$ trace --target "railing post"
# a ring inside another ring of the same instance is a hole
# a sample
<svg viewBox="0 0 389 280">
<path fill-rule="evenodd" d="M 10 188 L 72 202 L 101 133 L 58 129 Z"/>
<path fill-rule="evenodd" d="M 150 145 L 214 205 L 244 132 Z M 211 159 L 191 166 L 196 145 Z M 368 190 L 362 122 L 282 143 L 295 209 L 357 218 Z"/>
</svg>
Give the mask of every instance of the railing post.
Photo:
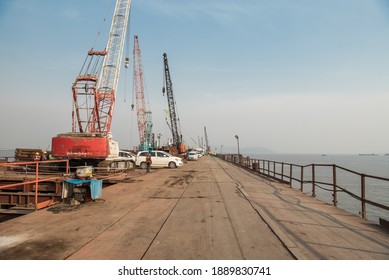
<svg viewBox="0 0 389 280">
<path fill-rule="evenodd" d="M 365 174 L 362 174 L 361 177 L 361 206 L 362 206 L 361 210 L 362 218 L 366 219 L 366 204 L 365 200 L 366 196 L 365 189 L 365 180 L 366 182 Z"/>
<path fill-rule="evenodd" d="M 283 183 L 284 171 L 284 162 L 282 162 L 281 167 L 281 180 Z"/>
<path fill-rule="evenodd" d="M 290 186 L 292 189 L 292 169 L 293 165 L 291 163 L 290 165 Z"/>
<path fill-rule="evenodd" d="M 35 174 L 35 211 L 39 210 L 38 209 L 38 205 L 37 207 L 38 201 L 38 181 L 39 173 L 38 168 L 39 170 L 39 162 L 36 162 L 35 167 L 36 167 Z"/>
<path fill-rule="evenodd" d="M 336 166 L 334 163 L 333 168 L 333 205 L 336 206 L 337 206 L 337 181 L 336 170 Z"/>
<path fill-rule="evenodd" d="M 312 164 L 312 197 L 315 197 L 316 196 L 315 189 L 315 164 Z"/>
<path fill-rule="evenodd" d="M 304 175 L 304 166 L 301 166 L 301 171 L 300 186 L 300 191 L 303 192 Z"/>
<path fill-rule="evenodd" d="M 276 179 L 276 164 L 274 160 L 273 165 L 273 178 Z"/>
<path fill-rule="evenodd" d="M 66 174 L 69 174 L 69 160 L 67 160 L 66 163 Z"/>
<path fill-rule="evenodd" d="M 269 176 L 269 162 L 267 159 L 266 163 L 267 161 L 267 176 Z"/>
<path fill-rule="evenodd" d="M 270 176 L 270 162 L 271 161 L 267 160 L 267 176 L 271 177 Z"/>
</svg>

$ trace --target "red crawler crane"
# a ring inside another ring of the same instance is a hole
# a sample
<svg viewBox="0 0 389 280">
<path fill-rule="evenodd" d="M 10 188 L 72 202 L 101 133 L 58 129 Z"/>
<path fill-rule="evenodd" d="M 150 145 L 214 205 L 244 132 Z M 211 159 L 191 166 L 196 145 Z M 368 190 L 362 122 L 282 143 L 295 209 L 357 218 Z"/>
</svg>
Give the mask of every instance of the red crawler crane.
<svg viewBox="0 0 389 280">
<path fill-rule="evenodd" d="M 90 50 L 79 75 L 73 84 L 72 88 L 73 100 L 72 123 L 72 132 L 60 134 L 52 139 L 52 156 L 66 158 L 71 160 L 95 165 L 108 158 L 114 158 L 118 156 L 119 150 L 118 143 L 112 140 L 111 133 L 112 114 L 114 109 L 116 92 L 120 71 L 121 62 L 131 4 L 131 0 L 117 0 L 108 40 L 105 50 L 101 51 Z"/>
<path fill-rule="evenodd" d="M 141 55 L 141 51 L 138 39 L 138 36 L 134 36 L 134 69 L 133 73 L 134 77 L 134 87 L 136 95 L 136 102 L 137 118 L 139 134 L 140 142 L 139 149 L 140 151 L 147 150 L 153 146 L 152 135 L 151 131 L 152 129 L 151 111 L 147 110 L 146 106 L 145 97 L 145 91 L 143 69 Z"/>
</svg>

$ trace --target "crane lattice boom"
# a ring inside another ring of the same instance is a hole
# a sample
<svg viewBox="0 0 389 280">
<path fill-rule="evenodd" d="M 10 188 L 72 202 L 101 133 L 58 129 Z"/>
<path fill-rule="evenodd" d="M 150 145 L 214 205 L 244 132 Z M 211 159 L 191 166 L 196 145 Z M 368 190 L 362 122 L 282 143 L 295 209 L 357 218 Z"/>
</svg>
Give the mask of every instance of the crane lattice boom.
<svg viewBox="0 0 389 280">
<path fill-rule="evenodd" d="M 208 141 L 207 130 L 206 132 L 206 128 L 204 125 L 204 134 L 205 138 L 206 152 L 208 153 L 210 150 L 210 146 Z"/>
<path fill-rule="evenodd" d="M 104 51 L 89 50 L 88 54 L 88 58 L 80 74 L 73 85 L 73 132 L 86 132 L 99 133 L 105 136 L 110 133 L 111 125 L 116 93 L 120 71 L 121 62 L 131 4 L 131 0 L 117 0 L 111 27 L 106 47 Z"/>
<path fill-rule="evenodd" d="M 170 118 L 170 126 L 172 133 L 173 141 L 173 145 L 177 147 L 181 144 L 179 132 L 178 133 L 177 117 L 175 105 L 175 102 L 173 94 L 172 83 L 169 70 L 167 54 L 165 53 L 163 54 L 164 62 L 164 68 L 165 80 L 166 92 L 168 103 Z"/>
<path fill-rule="evenodd" d="M 140 150 L 146 150 L 151 142 L 151 131 L 152 127 L 151 112 L 146 109 L 144 79 L 142 62 L 141 55 L 141 51 L 139 43 L 138 36 L 134 36 L 134 68 L 133 72 L 134 78 L 134 86 L 136 97 L 136 102 L 137 118 L 139 134 L 140 142 Z"/>
</svg>

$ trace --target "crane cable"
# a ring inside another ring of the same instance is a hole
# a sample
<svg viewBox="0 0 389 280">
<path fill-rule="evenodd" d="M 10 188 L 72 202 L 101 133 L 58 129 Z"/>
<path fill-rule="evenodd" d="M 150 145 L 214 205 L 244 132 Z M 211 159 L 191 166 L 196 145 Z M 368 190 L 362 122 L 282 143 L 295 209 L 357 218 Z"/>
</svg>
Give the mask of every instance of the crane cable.
<svg viewBox="0 0 389 280">
<path fill-rule="evenodd" d="M 79 76 L 83 74 L 84 73 L 92 73 L 98 75 L 99 70 L 97 69 L 101 69 L 102 60 L 99 55 L 92 66 L 93 59 L 90 59 L 88 63 L 89 54 L 87 54 L 84 61 L 79 73 Z M 108 15 L 108 14 L 112 9 L 113 4 L 112 6 L 108 6 L 106 13 L 99 28 L 94 41 L 92 45 L 91 50 L 93 50 L 100 36 L 101 32 L 101 31 L 106 23 L 106 19 Z M 84 103 L 80 105 L 82 106 L 86 104 L 86 107 L 90 107 L 93 102 L 90 100 L 86 99 Z M 87 118 L 89 123 L 91 116 L 91 115 L 87 113 Z M 88 84 L 84 85 L 87 89 L 88 85 Z M 90 103 L 89 105 L 87 104 Z"/>
<path fill-rule="evenodd" d="M 126 37 L 127 37 L 126 52 L 127 55 L 125 59 L 125 69 L 126 73 L 125 78 L 125 92 L 124 101 L 126 104 L 127 100 L 127 87 L 131 82 L 127 83 L 127 76 L 131 76 L 128 74 L 129 70 L 130 61 L 131 53 L 131 47 L 130 49 L 131 41 L 131 31 L 128 25 L 126 32 L 127 32 Z M 131 108 L 130 133 L 130 146 L 133 146 L 134 139 L 133 139 L 136 132 L 134 132 L 134 119 L 135 121 L 134 112 L 134 97 L 135 93 L 134 86 L 135 88 L 133 74 L 132 77 L 132 82 L 131 91 L 132 98 L 130 108 Z M 130 5 L 130 7 L 128 24 L 130 26 L 132 10 Z"/>
<path fill-rule="evenodd" d="M 125 83 L 124 96 L 124 103 L 126 103 L 127 97 L 127 81 L 128 71 L 130 60 L 130 29 L 129 27 L 131 19 L 131 7 L 130 5 L 129 17 L 127 25 L 126 36 L 126 49 L 125 54 L 126 52 L 125 63 L 125 78 L 124 85 Z"/>
<path fill-rule="evenodd" d="M 92 44 L 92 48 L 90 49 L 94 49 L 94 45 L 95 46 L 97 41 L 99 38 L 104 25 L 106 24 L 106 20 L 108 15 L 110 11 L 114 10 L 115 5 L 116 1 L 112 0 L 110 7 L 109 5 L 108 7 L 105 15 L 99 29 L 97 30 L 99 30 L 96 36 L 94 43 Z"/>
</svg>

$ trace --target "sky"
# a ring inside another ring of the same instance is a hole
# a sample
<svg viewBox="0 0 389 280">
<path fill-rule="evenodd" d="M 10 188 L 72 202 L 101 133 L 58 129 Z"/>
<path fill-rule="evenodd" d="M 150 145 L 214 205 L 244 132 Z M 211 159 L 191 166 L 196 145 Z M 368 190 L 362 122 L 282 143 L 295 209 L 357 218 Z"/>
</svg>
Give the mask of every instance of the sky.
<svg viewBox="0 0 389 280">
<path fill-rule="evenodd" d="M 207 130 L 209 144 L 213 150 L 236 153 L 236 134 L 241 148 L 262 147 L 277 153 L 324 154 L 389 153 L 389 0 L 187 0 L 132 0 L 129 30 L 129 37 L 124 56 L 129 56 L 132 64 L 133 36 L 139 36 L 146 87 L 146 94 L 153 117 L 153 132 L 161 135 L 164 143 L 172 136 L 165 121 L 166 97 L 162 94 L 163 78 L 163 53 L 167 53 L 182 134 L 186 143 L 193 147 L 204 135 L 204 125 Z M 104 49 L 115 0 L 74 0 L 60 1 L 38 0 L 0 0 L 0 97 L 0 149 L 25 148 L 39 148 L 50 149 L 52 136 L 71 131 L 72 92 L 71 86 L 82 67 L 87 51 L 91 48 Z M 132 67 L 127 70 L 122 68 L 112 124 L 112 134 L 122 148 L 131 148 L 139 144 L 135 113 L 130 107 L 133 102 Z"/>
</svg>

